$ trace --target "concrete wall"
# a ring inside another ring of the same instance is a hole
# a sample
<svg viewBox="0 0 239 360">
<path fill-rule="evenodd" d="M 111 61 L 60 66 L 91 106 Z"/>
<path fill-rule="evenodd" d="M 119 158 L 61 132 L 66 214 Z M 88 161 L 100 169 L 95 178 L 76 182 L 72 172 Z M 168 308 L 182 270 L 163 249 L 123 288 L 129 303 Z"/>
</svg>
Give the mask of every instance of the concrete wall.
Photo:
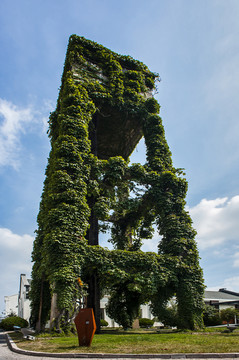
<svg viewBox="0 0 239 360">
<path fill-rule="evenodd" d="M 5 308 L 5 316 L 7 316 L 11 314 L 12 313 L 16 313 L 14 314 L 18 315 L 18 294 L 13 294 L 15 295 L 8 296 L 4 296 Z"/>
</svg>

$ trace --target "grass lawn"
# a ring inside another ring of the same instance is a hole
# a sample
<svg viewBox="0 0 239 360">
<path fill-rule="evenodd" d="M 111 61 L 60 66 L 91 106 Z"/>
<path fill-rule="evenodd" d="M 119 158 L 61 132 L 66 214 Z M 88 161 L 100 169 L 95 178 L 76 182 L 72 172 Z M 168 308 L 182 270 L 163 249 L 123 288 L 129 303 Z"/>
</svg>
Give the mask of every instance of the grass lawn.
<svg viewBox="0 0 239 360">
<path fill-rule="evenodd" d="M 54 337 L 38 336 L 35 341 L 23 340 L 21 334 L 17 333 L 9 333 L 19 348 L 35 351 L 53 352 L 84 353 L 129 353 L 134 354 L 181 353 L 230 352 L 239 352 L 239 330 L 236 330 L 232 333 L 224 333 L 220 331 L 198 332 L 149 333 L 139 331 L 137 332 L 120 332 L 97 334 L 94 337 L 91 347 L 79 347 L 77 336 L 66 336 Z"/>
</svg>

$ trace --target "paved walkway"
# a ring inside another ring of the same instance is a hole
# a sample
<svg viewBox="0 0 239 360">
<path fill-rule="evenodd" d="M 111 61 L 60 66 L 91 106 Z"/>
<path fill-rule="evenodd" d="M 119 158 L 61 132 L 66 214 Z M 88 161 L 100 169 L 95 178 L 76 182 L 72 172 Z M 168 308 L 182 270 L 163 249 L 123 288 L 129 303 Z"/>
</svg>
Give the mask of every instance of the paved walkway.
<svg viewBox="0 0 239 360">
<path fill-rule="evenodd" d="M 26 355 L 22 354 L 16 353 L 10 350 L 8 346 L 6 340 L 5 335 L 4 333 L 0 333 L 0 360 L 53 360 L 53 358 L 52 357 L 48 357 L 42 356 L 44 357 Z"/>
<path fill-rule="evenodd" d="M 0 331 L 0 360 L 54 360 L 52 359 L 58 360 L 66 358 L 84 358 L 97 360 L 101 360 L 105 359 L 110 360 L 126 360 L 133 359 L 131 360 L 154 359 L 185 359 L 196 360 L 200 359 L 209 360 L 214 359 L 231 360 L 235 360 L 239 357 L 239 353 L 223 354 L 168 354 L 156 355 L 158 354 L 150 355 L 128 355 L 122 354 L 122 356 L 119 354 L 79 354 L 48 354 L 32 352 L 25 351 L 18 348 L 13 341 L 9 340 L 7 345 L 6 337 L 5 333 Z"/>
</svg>

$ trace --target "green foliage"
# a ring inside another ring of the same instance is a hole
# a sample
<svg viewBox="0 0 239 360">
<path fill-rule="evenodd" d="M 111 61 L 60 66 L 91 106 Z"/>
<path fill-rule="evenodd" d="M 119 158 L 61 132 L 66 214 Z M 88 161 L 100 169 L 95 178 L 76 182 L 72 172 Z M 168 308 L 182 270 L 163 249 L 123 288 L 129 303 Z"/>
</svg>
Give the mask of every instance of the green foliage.
<svg viewBox="0 0 239 360">
<path fill-rule="evenodd" d="M 134 287 L 131 288 L 124 283 L 110 291 L 110 298 L 108 303 L 106 306 L 106 311 L 110 318 L 113 318 L 118 324 L 122 326 L 124 330 L 131 328 L 134 320 L 139 316 L 140 298 L 140 294 L 138 291 L 134 291 Z"/>
<path fill-rule="evenodd" d="M 154 98 L 149 98 L 149 99 L 145 101 L 144 105 L 147 111 L 150 113 L 156 114 L 159 113 L 160 107 L 156 99 Z"/>
<path fill-rule="evenodd" d="M 153 326 L 154 322 L 155 321 L 147 318 L 140 318 L 139 320 L 139 324 L 141 328 L 149 328 Z"/>
<path fill-rule="evenodd" d="M 42 279 L 39 278 L 39 273 L 38 264 L 36 261 L 33 266 L 32 273 L 32 277 L 35 281 L 32 281 L 29 295 L 32 300 L 30 304 L 31 308 L 31 313 L 30 322 L 31 326 L 35 326 L 39 318 L 39 308 L 41 307 L 41 325 L 43 328 L 49 317 L 51 300 L 49 281 L 46 281 L 44 274 L 43 275 Z M 41 306 L 40 306 L 41 297 L 43 300 L 43 302 Z"/>
<path fill-rule="evenodd" d="M 230 308 L 222 309 L 220 312 L 220 317 L 222 321 L 226 321 L 228 323 L 232 321 L 233 323 L 235 319 L 235 315 L 236 316 L 238 315 L 238 311 L 236 309 L 229 307 Z"/>
<path fill-rule="evenodd" d="M 9 331 L 14 330 L 13 326 L 18 326 L 22 328 L 26 328 L 28 325 L 28 321 L 20 317 L 16 316 L 10 316 L 2 320 L 0 324 L 0 328 L 5 329 L 3 330 Z"/>
<path fill-rule="evenodd" d="M 107 327 L 109 325 L 107 321 L 103 319 L 101 319 L 100 322 L 101 327 Z"/>
<path fill-rule="evenodd" d="M 178 307 L 176 302 L 172 300 L 165 306 L 161 307 L 158 314 L 159 314 L 159 321 L 161 321 L 164 325 L 165 326 L 169 326 L 178 327 L 180 323 L 178 313 Z"/>
<path fill-rule="evenodd" d="M 213 326 L 220 325 L 222 322 L 221 317 L 220 319 L 219 311 L 215 308 L 214 307 L 209 305 L 205 305 L 205 306 L 203 314 L 203 319 L 205 327 L 206 326 Z"/>
<path fill-rule="evenodd" d="M 166 141 L 162 121 L 159 115 L 159 105 L 155 99 L 149 97 L 159 75 L 150 72 L 144 64 L 129 57 L 116 54 L 96 43 L 74 35 L 70 37 L 60 92 L 56 109 L 49 117 L 49 136 L 51 140 L 51 147 L 38 218 L 38 227 L 32 255 L 33 263 L 31 299 L 32 303 L 32 324 L 36 324 L 39 318 L 39 309 L 42 326 L 46 321 L 49 315 L 51 297 L 53 293 L 57 294 L 57 307 L 59 311 L 59 318 L 74 313 L 77 300 L 86 294 L 88 277 L 97 271 L 102 291 L 106 290 L 111 297 L 107 309 L 110 316 L 125 328 L 131 327 L 133 320 L 138 316 L 139 306 L 147 301 L 152 300 L 152 310 L 157 318 L 165 312 L 167 302 L 174 293 L 177 297 L 179 322 L 181 327 L 193 329 L 202 326 L 203 292 L 204 291 L 202 273 L 198 260 L 198 254 L 194 238 L 196 233 L 189 215 L 184 209 L 187 184 L 181 173 L 173 167 L 170 150 Z M 116 113 L 116 120 L 137 121 L 140 132 L 144 135 L 147 151 L 147 163 L 143 166 L 139 164 L 128 165 L 128 160 L 120 156 L 113 156 L 103 160 L 97 157 L 93 135 L 97 133 L 97 118 L 102 124 L 107 118 L 109 128 Z M 91 215 L 104 222 L 111 223 L 111 241 L 116 249 L 111 252 L 98 246 L 89 246 L 86 241 Z M 154 230 L 155 223 L 162 238 L 159 247 L 159 255 L 140 252 L 142 240 L 152 238 Z"/>
</svg>

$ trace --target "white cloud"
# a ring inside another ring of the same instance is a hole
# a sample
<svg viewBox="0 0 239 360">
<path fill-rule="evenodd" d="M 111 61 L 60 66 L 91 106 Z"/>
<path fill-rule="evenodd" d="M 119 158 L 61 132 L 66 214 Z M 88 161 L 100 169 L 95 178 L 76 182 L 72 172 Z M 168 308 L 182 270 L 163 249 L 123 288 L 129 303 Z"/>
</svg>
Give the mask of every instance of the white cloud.
<svg viewBox="0 0 239 360">
<path fill-rule="evenodd" d="M 20 156 L 19 154 L 23 147 L 21 140 L 21 135 L 26 133 L 33 132 L 40 134 L 46 133 L 49 110 L 52 110 L 52 104 L 48 101 L 44 102 L 42 109 L 36 110 L 33 105 L 23 108 L 21 108 L 6 100 L 0 98 L 0 166 L 11 166 L 16 170 L 20 164 Z"/>
<path fill-rule="evenodd" d="M 197 232 L 197 238 L 198 244 L 201 249 L 205 249 L 211 247 L 215 247 L 224 243 L 228 241 L 239 240 L 239 226 L 238 222 L 239 214 L 239 196 L 235 196 L 230 199 L 226 198 L 218 198 L 214 200 L 210 200 L 204 199 L 197 205 L 189 210 L 189 211 L 194 223 L 194 227 L 196 228 Z"/>
<path fill-rule="evenodd" d="M 193 227 L 196 229 L 197 233 L 196 239 L 199 247 L 202 250 L 209 248 L 214 248 L 213 253 L 215 255 L 222 256 L 220 245 L 230 241 L 239 241 L 239 197 L 238 195 L 228 199 L 227 197 L 223 198 L 219 198 L 212 200 L 203 199 L 200 203 L 193 207 L 188 209 L 193 221 Z M 157 246 L 161 238 L 156 229 L 153 238 L 143 242 L 142 251 L 153 251 L 157 252 Z M 229 255 L 232 259 L 232 263 L 234 267 L 239 267 L 239 251 Z M 234 249 L 236 249 L 234 242 Z"/>
<path fill-rule="evenodd" d="M 19 164 L 18 157 L 18 152 L 21 147 L 20 139 L 20 134 L 24 133 L 26 125 L 33 120 L 33 112 L 31 108 L 20 109 L 12 103 L 2 99 L 0 99 L 0 156 L 0 166 L 10 165 L 15 168 L 17 168 Z"/>
<path fill-rule="evenodd" d="M 217 291 L 221 288 L 224 288 L 229 290 L 232 291 L 238 292 L 239 284 L 239 276 L 235 276 L 233 277 L 227 278 L 222 281 L 223 282 L 215 286 L 211 286 L 206 289 L 212 291 Z"/>
<path fill-rule="evenodd" d="M 237 291 L 238 293 L 239 283 L 239 276 L 236 276 L 228 278 L 223 281 L 223 286 L 221 287 L 229 289 L 233 291 Z"/>
<path fill-rule="evenodd" d="M 3 302 L 4 296 L 9 295 L 15 294 L 18 292 L 19 282 L 19 277 L 21 273 L 26 273 L 24 274 L 30 275 L 31 271 L 31 256 L 33 241 L 34 238 L 31 236 L 26 234 L 22 235 L 15 234 L 10 230 L 6 228 L 0 228 L 0 271 L 1 275 L 0 280 L 0 305 L 1 309 L 0 314 L 3 309 Z"/>
<path fill-rule="evenodd" d="M 10 230 L 6 228 L 0 228 L 0 246 L 3 252 L 4 249 L 8 251 L 10 250 L 18 251 L 16 252 L 21 251 L 25 252 L 26 250 L 29 251 L 29 250 L 32 246 L 33 237 L 27 234 L 22 235 L 15 234 Z"/>
<path fill-rule="evenodd" d="M 1 273 L 7 273 L 11 275 L 13 272 L 13 268 L 17 270 L 14 276 L 18 276 L 18 273 L 27 272 L 31 271 L 31 255 L 34 237 L 27 234 L 19 235 L 14 233 L 10 230 L 6 228 L 0 228 L 0 246 L 1 250 L 0 257 L 0 265 Z"/>
</svg>

